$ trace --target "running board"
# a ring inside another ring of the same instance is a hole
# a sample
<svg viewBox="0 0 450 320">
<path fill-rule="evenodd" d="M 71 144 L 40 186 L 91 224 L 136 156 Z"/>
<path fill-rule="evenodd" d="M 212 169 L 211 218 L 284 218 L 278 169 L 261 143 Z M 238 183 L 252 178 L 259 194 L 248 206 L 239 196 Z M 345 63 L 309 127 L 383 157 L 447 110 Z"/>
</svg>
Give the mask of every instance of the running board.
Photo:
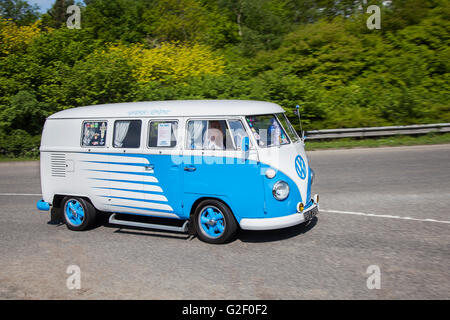
<svg viewBox="0 0 450 320">
<path fill-rule="evenodd" d="M 187 219 L 181 227 L 171 226 L 159 224 L 154 224 L 139 222 L 116 219 L 116 214 L 112 214 L 109 219 L 109 223 L 112 224 L 124 225 L 127 226 L 144 228 L 151 229 L 157 229 L 161 230 L 186 233 L 188 230 L 188 225 L 189 221 Z"/>
</svg>

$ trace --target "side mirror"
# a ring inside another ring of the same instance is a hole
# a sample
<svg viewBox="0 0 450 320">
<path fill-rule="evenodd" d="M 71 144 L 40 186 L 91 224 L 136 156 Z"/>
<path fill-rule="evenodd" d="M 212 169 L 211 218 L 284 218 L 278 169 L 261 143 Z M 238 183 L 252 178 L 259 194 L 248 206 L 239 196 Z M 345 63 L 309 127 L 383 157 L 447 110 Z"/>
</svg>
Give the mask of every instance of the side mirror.
<svg viewBox="0 0 450 320">
<path fill-rule="evenodd" d="M 246 152 L 247 151 L 249 150 L 249 137 L 245 136 L 247 137 L 243 137 L 242 142 L 241 150 Z"/>
</svg>

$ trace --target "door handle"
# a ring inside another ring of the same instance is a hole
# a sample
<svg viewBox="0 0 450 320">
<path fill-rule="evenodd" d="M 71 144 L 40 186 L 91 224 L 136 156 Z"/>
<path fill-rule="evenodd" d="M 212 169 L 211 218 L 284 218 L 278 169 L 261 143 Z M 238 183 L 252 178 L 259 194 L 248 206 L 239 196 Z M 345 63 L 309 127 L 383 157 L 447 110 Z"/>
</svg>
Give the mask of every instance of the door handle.
<svg viewBox="0 0 450 320">
<path fill-rule="evenodd" d="M 147 171 L 153 171 L 154 169 L 154 165 L 152 164 L 148 164 L 150 165 L 147 165 L 143 168 Z"/>
<path fill-rule="evenodd" d="M 196 167 L 194 166 L 188 166 L 184 168 L 184 171 L 191 172 L 192 172 L 196 170 Z"/>
</svg>

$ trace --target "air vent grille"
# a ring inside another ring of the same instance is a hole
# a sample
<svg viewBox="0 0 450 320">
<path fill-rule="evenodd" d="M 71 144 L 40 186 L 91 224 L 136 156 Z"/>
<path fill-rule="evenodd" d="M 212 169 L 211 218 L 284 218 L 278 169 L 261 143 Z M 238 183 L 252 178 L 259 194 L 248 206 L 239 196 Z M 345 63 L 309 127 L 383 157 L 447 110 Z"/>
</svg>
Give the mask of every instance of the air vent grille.
<svg viewBox="0 0 450 320">
<path fill-rule="evenodd" d="M 65 154 L 61 153 L 54 153 L 50 155 L 51 157 L 51 175 L 54 177 L 65 177 L 66 175 L 66 159 Z"/>
</svg>

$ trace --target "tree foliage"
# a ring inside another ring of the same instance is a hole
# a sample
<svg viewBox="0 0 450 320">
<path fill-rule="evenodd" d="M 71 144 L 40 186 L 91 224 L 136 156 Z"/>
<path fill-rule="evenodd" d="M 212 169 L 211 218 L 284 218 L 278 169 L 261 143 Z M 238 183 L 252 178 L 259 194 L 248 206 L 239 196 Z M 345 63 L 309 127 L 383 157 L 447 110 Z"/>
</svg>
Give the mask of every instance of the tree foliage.
<svg viewBox="0 0 450 320">
<path fill-rule="evenodd" d="M 64 26 L 68 16 L 66 9 L 74 0 L 57 0 L 49 11 L 39 17 L 35 7 L 22 0 L 0 0 L 0 152 L 18 155 L 37 153 L 42 126 L 47 116 L 62 109 L 91 104 L 149 100 L 184 99 L 251 99 L 277 102 L 285 108 L 289 117 L 294 118 L 294 106 L 300 104 L 305 129 L 441 122 L 450 121 L 450 36 L 450 4 L 443 0 L 397 0 L 382 6 L 383 1 L 285 0 L 85 0 L 81 9 L 82 29 L 70 30 Z M 369 4 L 381 5 L 382 30 L 368 30 L 366 9 Z"/>
<path fill-rule="evenodd" d="M 74 0 L 56 0 L 52 6 L 47 12 L 47 13 L 42 16 L 43 25 L 52 28 L 58 28 L 62 27 L 66 24 L 67 18 L 67 8 L 70 6 L 75 4 Z"/>
<path fill-rule="evenodd" d="M 0 0 L 0 16 L 6 19 L 14 20 L 16 24 L 20 26 L 31 24 L 37 20 L 39 16 L 39 9 L 37 5 L 30 5 L 27 1 L 23 0 Z"/>
<path fill-rule="evenodd" d="M 40 29 L 39 30 L 40 21 L 37 21 L 30 25 L 20 26 L 15 23 L 12 19 L 6 19 L 0 16 L 0 56 L 6 56 L 10 54 L 19 52 L 25 48 L 35 37 L 39 35 Z"/>
</svg>

